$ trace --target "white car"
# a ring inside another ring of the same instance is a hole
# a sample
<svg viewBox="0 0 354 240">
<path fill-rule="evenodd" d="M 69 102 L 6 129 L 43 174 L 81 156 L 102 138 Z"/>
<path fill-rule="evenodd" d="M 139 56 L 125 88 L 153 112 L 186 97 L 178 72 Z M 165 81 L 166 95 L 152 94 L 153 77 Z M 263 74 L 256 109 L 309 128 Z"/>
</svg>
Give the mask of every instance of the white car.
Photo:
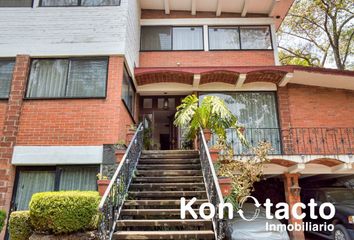
<svg viewBox="0 0 354 240">
<path fill-rule="evenodd" d="M 267 229 L 267 225 L 273 225 L 278 226 L 282 224 L 281 222 L 275 219 L 267 219 L 265 213 L 265 209 L 260 206 L 260 212 L 257 218 L 251 221 L 247 221 L 243 219 L 236 212 L 234 219 L 229 221 L 227 233 L 229 239 L 234 240 L 290 240 L 289 236 L 286 230 L 271 230 Z M 242 208 L 244 215 L 247 219 L 251 219 L 255 212 L 255 207 L 253 204 L 245 203 Z"/>
</svg>

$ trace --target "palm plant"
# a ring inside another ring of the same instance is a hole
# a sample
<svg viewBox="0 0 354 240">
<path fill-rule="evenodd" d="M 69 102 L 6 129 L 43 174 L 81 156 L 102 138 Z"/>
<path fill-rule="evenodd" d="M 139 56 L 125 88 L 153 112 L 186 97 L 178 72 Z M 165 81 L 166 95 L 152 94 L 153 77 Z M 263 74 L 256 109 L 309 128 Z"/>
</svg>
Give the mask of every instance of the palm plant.
<svg viewBox="0 0 354 240">
<path fill-rule="evenodd" d="M 199 106 L 199 100 L 196 95 L 192 94 L 183 99 L 181 105 L 177 107 L 177 112 L 175 118 L 174 125 L 181 127 L 186 127 L 188 130 L 187 135 L 189 139 L 194 139 L 196 136 L 200 128 L 204 130 L 209 130 L 213 132 L 218 135 L 219 141 L 226 141 L 226 129 L 231 127 L 236 128 L 240 139 L 243 140 L 244 138 L 237 123 L 237 119 L 226 106 L 223 100 L 216 96 L 207 96 L 203 99 Z"/>
</svg>

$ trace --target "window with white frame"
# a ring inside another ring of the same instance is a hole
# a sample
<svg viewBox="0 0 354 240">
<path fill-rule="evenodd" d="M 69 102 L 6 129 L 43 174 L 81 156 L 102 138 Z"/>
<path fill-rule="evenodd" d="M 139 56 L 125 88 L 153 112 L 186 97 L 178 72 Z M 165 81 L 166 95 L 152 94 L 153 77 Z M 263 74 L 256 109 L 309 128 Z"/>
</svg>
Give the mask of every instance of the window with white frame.
<svg viewBox="0 0 354 240">
<path fill-rule="evenodd" d="M 72 6 L 119 6 L 121 1 L 122 0 L 40 0 L 40 6 L 43 7 L 53 7 Z"/>
<path fill-rule="evenodd" d="M 203 27 L 182 27 L 160 26 L 144 26 L 141 30 L 141 51 L 161 51 L 184 50 L 204 50 L 203 37 Z"/>
<path fill-rule="evenodd" d="M 31 65 L 31 69 L 28 86 L 26 97 L 29 98 L 96 98 L 105 97 L 106 93 L 107 72 L 108 58 L 96 58 L 92 59 L 80 58 L 75 59 L 34 59 Z"/>
<path fill-rule="evenodd" d="M 0 0 L 0 7 L 32 7 L 33 0 Z"/>
<path fill-rule="evenodd" d="M 15 61 L 13 60 L 1 60 L 0 58 L 0 99 L 8 99 L 10 90 L 12 78 Z"/>
</svg>

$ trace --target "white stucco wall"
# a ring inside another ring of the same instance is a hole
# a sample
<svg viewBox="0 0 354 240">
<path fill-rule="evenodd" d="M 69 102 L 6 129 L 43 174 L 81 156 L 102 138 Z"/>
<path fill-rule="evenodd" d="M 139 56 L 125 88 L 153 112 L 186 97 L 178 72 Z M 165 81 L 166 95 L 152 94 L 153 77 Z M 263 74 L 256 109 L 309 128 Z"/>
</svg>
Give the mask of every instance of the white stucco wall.
<svg viewBox="0 0 354 240">
<path fill-rule="evenodd" d="M 140 32 L 139 28 L 140 10 L 137 0 L 122 0 L 120 6 L 88 7 L 38 7 L 38 0 L 34 0 L 34 8 L 0 8 L 0 57 L 13 57 L 19 54 L 28 54 L 35 57 L 75 56 L 104 55 L 122 55 L 127 54 L 126 58 L 128 59 L 130 68 L 132 68 L 138 57 L 136 46 L 129 45 L 138 41 Z"/>
</svg>

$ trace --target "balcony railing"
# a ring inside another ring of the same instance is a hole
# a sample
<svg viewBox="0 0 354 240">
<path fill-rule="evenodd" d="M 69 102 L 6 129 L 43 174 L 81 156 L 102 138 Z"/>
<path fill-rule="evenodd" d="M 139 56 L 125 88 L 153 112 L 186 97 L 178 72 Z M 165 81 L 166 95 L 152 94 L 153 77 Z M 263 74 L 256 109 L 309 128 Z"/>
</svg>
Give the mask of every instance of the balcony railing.
<svg viewBox="0 0 354 240">
<path fill-rule="evenodd" d="M 259 142 L 267 142 L 271 143 L 272 147 L 271 155 L 331 155 L 354 154 L 354 128 L 321 128 L 291 128 L 287 129 L 271 128 L 246 128 L 244 134 L 250 146 L 256 147 Z M 250 148 L 243 146 L 237 137 L 235 129 L 227 129 L 228 142 L 233 148 L 236 155 L 245 155 L 250 154 Z M 210 145 L 214 145 L 217 139 L 214 136 L 210 144 Z"/>
</svg>

